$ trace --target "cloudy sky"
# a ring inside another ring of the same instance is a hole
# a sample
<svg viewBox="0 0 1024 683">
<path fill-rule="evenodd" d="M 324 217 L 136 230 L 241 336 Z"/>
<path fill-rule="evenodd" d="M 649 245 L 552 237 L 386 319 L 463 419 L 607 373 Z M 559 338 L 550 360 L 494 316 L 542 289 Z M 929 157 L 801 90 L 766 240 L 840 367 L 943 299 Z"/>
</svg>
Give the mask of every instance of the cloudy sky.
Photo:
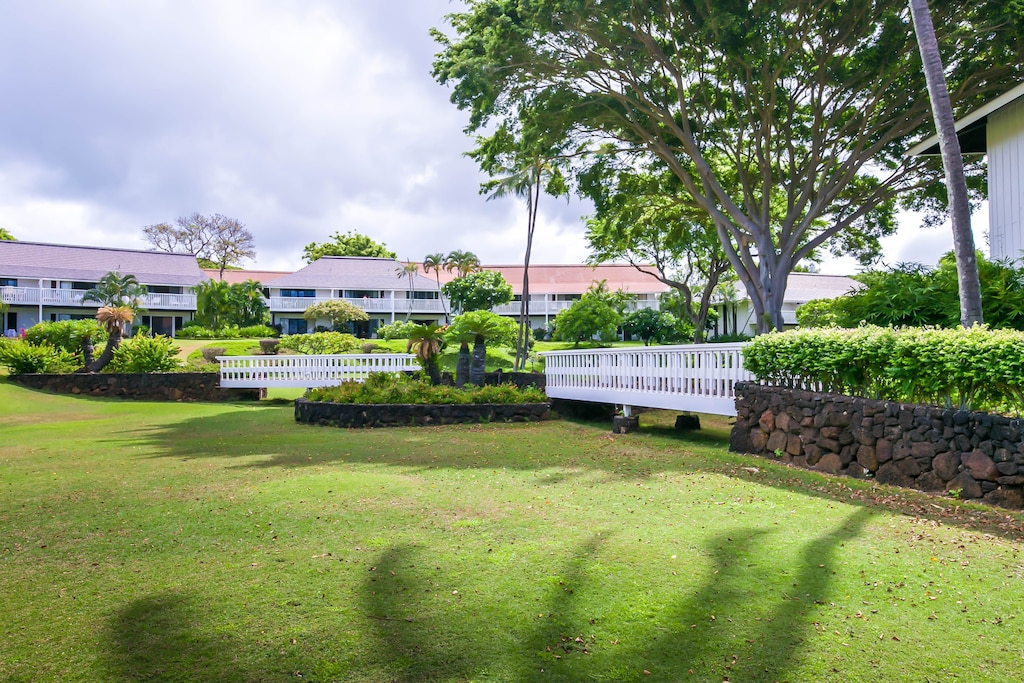
<svg viewBox="0 0 1024 683">
<path fill-rule="evenodd" d="M 257 259 L 246 266 L 282 270 L 300 268 L 302 247 L 338 231 L 358 231 L 386 244 L 402 258 L 419 260 L 428 253 L 458 249 L 473 251 L 487 264 L 520 262 L 524 249 L 524 207 L 514 199 L 488 201 L 477 193 L 483 177 L 464 154 L 473 143 L 462 131 L 467 117 L 448 102 L 449 91 L 434 82 L 429 72 L 436 47 L 427 31 L 460 5 L 449 0 L 95 0 L 0 1 L 0 224 L 21 240 L 147 249 L 140 228 L 193 212 L 224 214 L 242 221 L 256 237 Z M 533 259 L 534 263 L 577 263 L 586 258 L 581 218 L 590 208 L 580 202 L 548 199 L 542 206 Z M 915 260 L 933 264 L 953 244 L 947 228 L 921 232 L 910 217 L 898 237 L 886 243 L 886 261 Z M 826 263 L 827 272 L 848 272 L 851 263 Z"/>
</svg>

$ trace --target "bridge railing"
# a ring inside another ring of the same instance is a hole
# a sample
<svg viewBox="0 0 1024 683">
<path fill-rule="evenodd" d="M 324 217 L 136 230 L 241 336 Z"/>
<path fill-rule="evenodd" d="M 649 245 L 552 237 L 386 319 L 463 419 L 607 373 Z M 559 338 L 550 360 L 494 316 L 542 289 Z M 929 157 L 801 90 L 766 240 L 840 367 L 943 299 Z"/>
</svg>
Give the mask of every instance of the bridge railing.
<svg viewBox="0 0 1024 683">
<path fill-rule="evenodd" d="M 251 356 L 217 356 L 220 366 L 220 387 L 225 388 L 299 387 L 306 388 L 337 385 L 345 381 L 363 381 L 372 372 L 398 372 L 419 370 L 420 366 L 413 354 L 344 354 L 340 355 L 273 355 Z"/>
<path fill-rule="evenodd" d="M 546 392 L 548 397 L 728 415 L 736 415 L 734 387 L 737 382 L 754 380 L 753 375 L 744 369 L 742 355 L 743 343 L 711 344 L 555 351 L 541 353 L 545 358 Z"/>
</svg>

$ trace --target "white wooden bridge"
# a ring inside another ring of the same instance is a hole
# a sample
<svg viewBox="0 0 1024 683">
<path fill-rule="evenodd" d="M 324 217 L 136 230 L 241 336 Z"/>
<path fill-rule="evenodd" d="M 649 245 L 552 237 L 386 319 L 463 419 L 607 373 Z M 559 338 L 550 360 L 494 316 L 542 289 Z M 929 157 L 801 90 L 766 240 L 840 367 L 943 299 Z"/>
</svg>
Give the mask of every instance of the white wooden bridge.
<svg viewBox="0 0 1024 683">
<path fill-rule="evenodd" d="M 753 375 L 743 368 L 741 343 L 574 350 L 545 352 L 546 395 L 555 398 L 623 405 L 624 414 L 629 415 L 633 407 L 646 407 L 732 416 L 736 414 L 734 387 L 736 382 L 754 380 Z M 344 381 L 363 381 L 371 372 L 401 372 L 421 369 L 417 359 L 412 354 L 344 354 L 340 355 L 292 355 L 220 356 L 220 386 L 225 388 L 314 387 L 337 385 Z"/>
<path fill-rule="evenodd" d="M 721 344 L 704 344 L 544 352 L 547 395 L 551 398 L 578 400 L 622 405 L 624 414 L 630 415 L 632 407 L 646 407 L 732 416 L 736 415 L 734 387 L 737 382 L 754 380 L 753 375 L 744 369 L 742 358 L 743 343 Z"/>
<path fill-rule="evenodd" d="M 228 388 L 296 387 L 307 388 L 337 385 L 346 381 L 363 381 L 371 372 L 399 372 L 419 370 L 420 366 L 415 356 L 411 354 L 341 354 L 337 355 L 271 355 L 249 356 L 217 356 L 220 366 L 220 387 Z"/>
</svg>

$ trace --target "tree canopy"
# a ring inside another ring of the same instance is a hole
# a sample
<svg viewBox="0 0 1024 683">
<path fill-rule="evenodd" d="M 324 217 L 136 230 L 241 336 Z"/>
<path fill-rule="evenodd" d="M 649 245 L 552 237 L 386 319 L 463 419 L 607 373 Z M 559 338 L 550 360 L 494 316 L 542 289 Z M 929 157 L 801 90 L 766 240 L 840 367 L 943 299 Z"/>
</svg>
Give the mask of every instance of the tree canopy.
<svg viewBox="0 0 1024 683">
<path fill-rule="evenodd" d="M 348 323 L 354 321 L 365 321 L 369 319 L 367 313 L 357 306 L 345 301 L 337 299 L 332 299 L 313 304 L 306 308 L 303 314 L 303 318 L 311 322 L 323 319 L 330 321 L 333 330 L 337 332 L 344 332 Z"/>
<path fill-rule="evenodd" d="M 457 278 L 442 285 L 442 293 L 452 302 L 453 308 L 463 313 L 478 310 L 489 310 L 495 306 L 507 303 L 514 297 L 512 288 L 497 271 L 479 270 Z"/>
<path fill-rule="evenodd" d="M 195 255 L 203 267 L 211 266 L 218 269 L 222 279 L 224 270 L 237 267 L 246 259 L 253 259 L 256 255 L 253 235 L 239 220 L 219 214 L 205 215 L 197 213 L 180 217 L 173 224 L 163 223 L 142 227 L 145 239 L 157 250 L 172 253 L 187 253 Z"/>
<path fill-rule="evenodd" d="M 16 239 L 10 231 L 4 228 L 0 227 L 0 241 L 17 241 Z"/>
<path fill-rule="evenodd" d="M 867 262 L 877 255 L 880 238 L 896 230 L 895 213 L 900 193 L 912 193 L 918 207 L 944 208 L 944 193 L 933 186 L 942 173 L 936 160 L 904 156 L 911 142 L 930 132 L 929 103 L 905 0 L 843 0 L 817 4 L 802 0 L 731 0 L 599 2 L 595 0 L 469 0 L 464 12 L 451 15 L 452 37 L 434 31 L 442 48 L 433 66 L 436 79 L 453 87 L 452 101 L 470 113 L 469 131 L 503 125 L 529 107 L 532 125 L 560 132 L 576 142 L 578 149 L 615 157 L 636 167 L 657 159 L 680 181 L 688 205 L 703 212 L 714 227 L 727 258 L 749 294 L 762 331 L 782 327 L 782 302 L 789 274 L 798 262 L 819 251 L 851 254 Z M 939 44 L 948 54 L 950 91 L 955 105 L 970 106 L 1007 89 L 1023 71 L 1009 21 L 994 1 L 936 0 L 936 13 L 958 18 L 939 27 Z M 974 189 L 982 188 L 980 162 L 967 167 Z"/>
<path fill-rule="evenodd" d="M 388 249 L 385 244 L 376 242 L 368 236 L 352 231 L 342 234 L 336 231 L 328 241 L 320 243 L 312 242 L 306 245 L 303 250 L 303 257 L 307 263 L 311 263 L 324 256 L 354 256 L 361 257 L 396 258 L 396 253 Z"/>
</svg>

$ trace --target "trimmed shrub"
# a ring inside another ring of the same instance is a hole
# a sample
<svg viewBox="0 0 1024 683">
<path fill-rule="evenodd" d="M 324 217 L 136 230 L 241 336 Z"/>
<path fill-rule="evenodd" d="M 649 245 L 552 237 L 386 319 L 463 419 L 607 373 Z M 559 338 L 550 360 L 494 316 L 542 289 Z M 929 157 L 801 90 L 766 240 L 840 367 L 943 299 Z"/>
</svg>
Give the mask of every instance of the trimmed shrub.
<svg viewBox="0 0 1024 683">
<path fill-rule="evenodd" d="M 349 382 L 336 386 L 313 389 L 307 392 L 306 398 L 311 401 L 342 403 L 388 404 L 496 404 L 539 403 L 548 402 L 544 392 L 534 387 L 520 389 L 511 384 L 491 385 L 482 387 L 470 386 L 464 388 L 442 385 L 431 385 L 424 376 L 413 376 L 397 373 L 371 373 L 363 383 Z"/>
<path fill-rule="evenodd" d="M 744 366 L 764 382 L 790 387 L 807 386 L 818 390 L 870 398 L 930 404 L 955 408 L 1024 414 L 1024 333 L 1010 330 L 991 330 L 982 326 L 965 329 L 910 328 L 897 330 L 866 326 L 854 329 L 812 329 L 762 335 L 750 342 L 744 350 Z"/>
<path fill-rule="evenodd" d="M 361 342 L 353 335 L 335 332 L 317 332 L 312 334 L 287 335 L 281 338 L 280 348 L 288 349 L 295 353 L 308 355 L 337 354 L 350 353 L 358 349 Z"/>
<path fill-rule="evenodd" d="M 225 355 L 227 349 L 223 347 L 202 347 L 200 351 L 202 358 L 208 363 L 217 363 L 217 356 Z"/>
<path fill-rule="evenodd" d="M 80 363 L 74 354 L 46 343 L 35 345 L 22 340 L 5 340 L 0 346 L 0 365 L 7 366 L 12 374 L 41 373 L 52 373 L 59 374 L 72 372 L 79 367 Z"/>
<path fill-rule="evenodd" d="M 48 345 L 77 355 L 81 353 L 83 338 L 91 337 L 94 344 L 98 345 L 107 339 L 108 334 L 99 322 L 93 319 L 74 320 L 51 322 L 42 322 L 32 326 L 25 333 L 25 341 L 34 346 Z"/>
<path fill-rule="evenodd" d="M 376 331 L 377 337 L 384 340 L 403 339 L 408 339 L 413 330 L 418 326 L 414 322 L 396 321 L 392 323 L 379 326 Z"/>
<path fill-rule="evenodd" d="M 276 328 L 265 325 L 254 325 L 252 326 L 238 328 L 237 333 L 239 338 L 258 338 L 276 337 L 280 334 Z"/>
<path fill-rule="evenodd" d="M 177 331 L 176 337 L 186 339 L 210 339 L 223 338 L 214 330 L 198 325 L 190 325 L 186 324 L 186 326 Z"/>
<path fill-rule="evenodd" d="M 176 356 L 180 348 L 173 346 L 171 338 L 161 335 L 153 337 L 134 337 L 122 341 L 116 350 L 110 363 L 104 370 L 105 372 L 122 373 L 143 373 L 166 372 L 176 370 L 181 367 L 181 363 Z"/>
</svg>

